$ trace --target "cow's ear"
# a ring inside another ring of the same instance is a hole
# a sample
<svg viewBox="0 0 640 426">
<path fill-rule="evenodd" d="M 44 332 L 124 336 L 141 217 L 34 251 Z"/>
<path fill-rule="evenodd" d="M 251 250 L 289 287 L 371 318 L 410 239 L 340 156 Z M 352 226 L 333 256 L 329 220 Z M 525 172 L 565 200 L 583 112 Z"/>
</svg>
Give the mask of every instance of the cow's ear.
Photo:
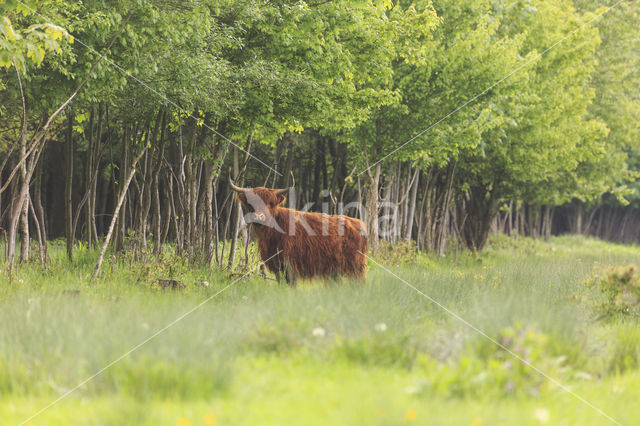
<svg viewBox="0 0 640 426">
<path fill-rule="evenodd" d="M 282 194 L 278 194 L 277 197 L 277 205 L 284 205 L 284 204 L 286 200 L 286 196 L 285 196 Z"/>
</svg>

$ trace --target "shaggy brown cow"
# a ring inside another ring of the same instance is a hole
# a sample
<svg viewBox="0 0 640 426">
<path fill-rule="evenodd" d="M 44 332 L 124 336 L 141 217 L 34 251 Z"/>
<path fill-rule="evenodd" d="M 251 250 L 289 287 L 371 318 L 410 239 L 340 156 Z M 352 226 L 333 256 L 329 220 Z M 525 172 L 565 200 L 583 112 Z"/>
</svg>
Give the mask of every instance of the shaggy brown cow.
<svg viewBox="0 0 640 426">
<path fill-rule="evenodd" d="M 260 254 L 267 267 L 280 280 L 282 272 L 288 284 L 295 284 L 297 278 L 311 278 L 316 276 L 324 278 L 336 278 L 341 275 L 361 278 L 365 277 L 367 244 L 365 227 L 361 220 L 342 215 L 329 215 L 321 213 L 299 211 L 283 207 L 286 198 L 285 194 L 291 189 L 245 188 L 239 188 L 230 178 L 230 186 L 237 192 L 247 223 L 252 223 Z"/>
</svg>

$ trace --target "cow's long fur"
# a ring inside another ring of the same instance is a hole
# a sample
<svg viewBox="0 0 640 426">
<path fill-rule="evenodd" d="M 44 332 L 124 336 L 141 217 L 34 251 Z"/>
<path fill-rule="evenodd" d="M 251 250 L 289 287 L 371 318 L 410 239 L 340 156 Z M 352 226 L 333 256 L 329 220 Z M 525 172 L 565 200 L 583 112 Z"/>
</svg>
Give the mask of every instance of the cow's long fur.
<svg viewBox="0 0 640 426">
<path fill-rule="evenodd" d="M 279 278 L 281 273 L 285 273 L 288 282 L 295 282 L 298 277 L 303 279 L 315 277 L 334 278 L 342 275 L 360 278 L 364 278 L 366 270 L 366 260 L 367 244 L 365 227 L 361 220 L 342 215 L 330 215 L 312 212 L 303 212 L 283 207 L 286 198 L 270 189 L 259 187 L 248 192 L 238 194 L 238 198 L 247 217 L 259 218 L 252 225 L 258 244 L 260 254 L 268 269 Z"/>
</svg>

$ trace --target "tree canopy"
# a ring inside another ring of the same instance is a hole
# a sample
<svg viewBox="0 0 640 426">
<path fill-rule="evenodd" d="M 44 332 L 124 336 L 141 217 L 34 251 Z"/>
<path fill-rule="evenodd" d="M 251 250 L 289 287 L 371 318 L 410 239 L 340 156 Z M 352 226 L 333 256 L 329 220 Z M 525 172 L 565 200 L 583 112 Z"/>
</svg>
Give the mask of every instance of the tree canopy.
<svg viewBox="0 0 640 426">
<path fill-rule="evenodd" d="M 225 183 L 229 167 L 250 185 L 285 184 L 291 171 L 298 182 L 298 207 L 310 202 L 317 210 L 328 198 L 335 212 L 339 201 L 365 201 L 372 225 L 390 204 L 397 211 L 389 217 L 394 231 L 382 238 L 415 240 L 421 249 L 443 251 L 449 243 L 480 250 L 492 229 L 535 234 L 566 229 L 588 231 L 582 215 L 603 206 L 614 209 L 638 206 L 640 198 L 640 68 L 638 52 L 640 7 L 634 2 L 566 0 L 509 0 L 323 1 L 171 0 L 98 1 L 8 0 L 0 5 L 0 142 L 3 227 L 18 226 L 12 215 L 21 214 L 22 234 L 39 230 L 41 242 L 61 235 L 94 243 L 106 232 L 120 193 L 124 197 L 116 227 L 116 247 L 127 245 L 128 235 L 145 247 L 148 235 L 157 245 L 171 239 L 191 257 L 223 262 L 216 241 L 237 237 L 241 227 Z M 44 123 L 80 85 L 77 96 L 56 116 L 41 145 L 34 145 Z M 24 207 L 11 208 L 20 184 L 27 192 Z M 75 207 L 63 214 L 65 203 Z M 19 168 L 33 165 L 33 173 Z M 64 174 L 55 167 L 65 163 Z"/>
</svg>

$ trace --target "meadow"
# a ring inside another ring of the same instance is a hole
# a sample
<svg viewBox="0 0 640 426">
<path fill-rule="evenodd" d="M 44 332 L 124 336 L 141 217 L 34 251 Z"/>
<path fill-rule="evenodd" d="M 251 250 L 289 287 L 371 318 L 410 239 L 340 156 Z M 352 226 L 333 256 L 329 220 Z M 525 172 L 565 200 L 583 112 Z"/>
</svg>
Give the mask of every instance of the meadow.
<svg viewBox="0 0 640 426">
<path fill-rule="evenodd" d="M 613 266 L 640 265 L 640 248 L 580 237 L 553 237 L 548 241 L 496 237 L 480 255 L 463 252 L 439 259 L 416 254 L 408 248 L 382 249 L 369 264 L 366 282 L 303 282 L 294 289 L 254 274 L 245 279 L 217 269 L 189 266 L 166 250 L 162 260 L 141 260 L 128 255 L 109 259 L 98 282 L 88 282 L 97 253 L 79 248 L 73 266 L 65 259 L 63 244 L 52 244 L 50 266 L 46 271 L 36 264 L 20 267 L 11 284 L 4 272 L 0 284 L 0 423 L 19 424 L 115 360 L 119 361 L 31 420 L 30 424 L 160 425 L 267 424 L 325 425 L 329 424 L 432 425 L 593 425 L 616 424 L 640 424 L 640 414 L 635 408 L 640 397 L 640 329 L 635 311 L 603 312 L 608 300 L 598 286 Z M 157 278 L 173 278 L 186 284 L 183 291 L 161 290 Z M 201 303 L 200 307 L 145 343 L 138 345 Z M 467 325 L 423 295 L 430 297 L 473 326 Z M 524 364 L 529 362 L 553 381 Z"/>
</svg>

